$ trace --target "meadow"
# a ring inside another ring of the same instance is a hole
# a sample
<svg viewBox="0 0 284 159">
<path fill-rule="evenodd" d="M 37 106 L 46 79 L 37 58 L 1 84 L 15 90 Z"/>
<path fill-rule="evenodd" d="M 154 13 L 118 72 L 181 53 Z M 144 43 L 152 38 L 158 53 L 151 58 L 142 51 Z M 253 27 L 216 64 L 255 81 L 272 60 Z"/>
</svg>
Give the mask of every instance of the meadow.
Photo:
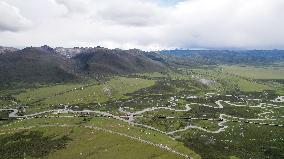
<svg viewBox="0 0 284 159">
<path fill-rule="evenodd" d="M 0 141 L 5 147 L 0 150 L 0 158 L 127 158 L 185 158 L 171 151 L 172 150 L 195 158 L 216 159 L 276 158 L 283 158 L 283 123 L 283 102 L 274 102 L 275 98 L 284 95 L 281 70 L 283 66 L 277 66 L 278 70 L 271 66 L 261 68 L 254 66 L 244 66 L 235 65 L 231 66 L 201 67 L 197 68 L 175 68 L 162 72 L 133 74 L 126 76 L 111 76 L 105 82 L 92 81 L 77 83 L 66 83 L 47 85 L 25 89 L 11 91 L 11 93 L 2 93 L 0 103 L 2 108 L 7 107 L 15 108 L 16 106 L 23 105 L 27 106 L 25 114 L 40 112 L 53 109 L 63 109 L 66 104 L 69 110 L 79 111 L 88 109 L 108 113 L 120 118 L 119 120 L 96 113 L 77 113 L 53 114 L 45 113 L 42 117 L 23 119 L 7 119 L 8 111 L 0 111 Z M 46 143 L 36 151 L 30 151 L 41 144 Z M 265 78 L 271 68 L 269 76 L 274 79 Z M 166 109 L 148 109 L 162 107 Z M 28 147 L 25 149 L 18 148 L 23 146 Z M 129 119 L 133 114 L 133 121 Z M 8 142 L 12 139 L 16 142 Z M 16 153 L 10 153 L 16 149 Z"/>
<path fill-rule="evenodd" d="M 134 78 L 118 77 L 114 77 L 109 81 L 103 84 L 91 83 L 83 85 L 81 84 L 70 84 L 53 86 L 40 88 L 36 89 L 28 90 L 16 96 L 16 99 L 22 102 L 27 104 L 39 101 L 39 104 L 49 105 L 49 106 L 53 105 L 66 104 L 76 104 L 101 103 L 106 102 L 110 100 L 114 100 L 123 98 L 127 98 L 126 94 L 134 92 L 140 89 L 152 86 L 156 83 L 152 80 Z"/>
<path fill-rule="evenodd" d="M 241 66 L 236 65 L 232 66 L 228 66 L 224 65 L 225 66 L 221 66 L 221 67 L 225 72 L 243 77 L 253 79 L 258 79 L 279 80 L 284 79 L 284 67 L 264 66 L 263 67 L 257 66 L 259 67 L 253 66 Z"/>
<path fill-rule="evenodd" d="M 5 146 L 0 148 L 0 158 L 20 158 L 24 157 L 29 158 L 142 158 L 183 158 L 183 157 L 147 143 L 140 142 L 138 139 L 149 141 L 155 144 L 161 144 L 177 151 L 194 157 L 195 158 L 200 158 L 197 154 L 187 148 L 180 142 L 174 140 L 163 134 L 153 131 L 129 125 L 123 122 L 112 119 L 102 117 L 88 118 L 86 121 L 86 118 L 42 118 L 22 120 L 11 123 L 0 129 L 0 140 Z M 25 149 L 19 148 L 26 145 Z M 11 138 L 15 142 L 10 142 Z"/>
</svg>

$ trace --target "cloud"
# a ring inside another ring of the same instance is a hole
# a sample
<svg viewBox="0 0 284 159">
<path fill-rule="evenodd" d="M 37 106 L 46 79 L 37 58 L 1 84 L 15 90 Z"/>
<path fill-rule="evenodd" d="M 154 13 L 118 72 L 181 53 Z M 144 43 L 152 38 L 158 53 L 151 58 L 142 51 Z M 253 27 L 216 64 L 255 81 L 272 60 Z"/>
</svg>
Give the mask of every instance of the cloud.
<svg viewBox="0 0 284 159">
<path fill-rule="evenodd" d="M 72 12 L 79 13 L 85 13 L 89 11 L 90 3 L 92 6 L 92 1 L 88 0 L 56 0 L 57 3 L 60 4 L 64 5 L 68 10 L 68 11 L 72 13 Z"/>
<path fill-rule="evenodd" d="M 280 28 L 284 28 L 284 21 L 280 19 L 284 16 L 284 1 L 280 0 L 215 0 L 191 0 L 178 4 L 172 14 L 172 24 L 166 32 L 170 32 L 175 33 L 176 36 L 166 36 L 167 42 L 171 42 L 175 46 L 185 47 L 228 48 L 263 48 L 284 47 L 284 31 Z"/>
<path fill-rule="evenodd" d="M 157 4 L 145 1 L 141 1 L 137 0 L 136 1 L 130 0 L 124 0 L 121 4 L 121 1 L 116 1 L 111 3 L 102 9 L 99 10 L 97 14 L 101 19 L 115 24 L 119 24 L 132 26 L 132 25 L 136 26 L 140 26 L 157 25 L 161 24 L 164 18 L 166 18 L 166 14 L 165 9 L 158 6 Z"/>
<path fill-rule="evenodd" d="M 99 45 L 109 47 L 131 48 L 136 47 L 143 49 L 186 48 L 232 48 L 265 49 L 284 49 L 284 21 L 282 20 L 284 16 L 284 0 L 176 0 L 175 3 L 171 3 L 167 0 L 59 0 L 15 0 L 11 1 L 7 0 L 3 0 L 14 6 L 1 2 L 0 7 L 1 14 L 0 19 L 1 28 L 11 28 L 8 30 L 19 30 L 28 23 L 28 18 L 35 24 L 32 29 L 26 30 L 19 33 L 0 33 L 1 38 L 0 43 L 10 45 L 38 45 L 47 44 L 53 46 L 94 46 Z M 41 9 L 36 10 L 30 9 L 36 6 Z"/>
<path fill-rule="evenodd" d="M 28 19 L 21 15 L 19 9 L 3 1 L 0 1 L 0 31 L 18 31 L 26 28 L 30 26 L 31 24 L 31 23 Z"/>
<path fill-rule="evenodd" d="M 65 6 L 68 10 L 70 14 L 80 14 L 88 17 L 96 21 L 101 21 L 105 22 L 109 24 L 114 24 L 134 26 L 159 25 L 166 16 L 165 8 L 161 8 L 157 3 L 153 3 L 153 1 L 137 0 L 122 0 L 118 1 L 110 0 L 106 0 L 102 1 L 98 0 L 56 0 L 57 3 Z"/>
</svg>

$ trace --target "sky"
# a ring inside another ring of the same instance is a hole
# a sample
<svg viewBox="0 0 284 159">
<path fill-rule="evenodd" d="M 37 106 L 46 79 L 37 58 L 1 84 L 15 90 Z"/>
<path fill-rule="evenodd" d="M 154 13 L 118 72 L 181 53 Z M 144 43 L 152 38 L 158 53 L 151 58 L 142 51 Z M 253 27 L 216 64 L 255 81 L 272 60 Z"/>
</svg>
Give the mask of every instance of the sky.
<svg viewBox="0 0 284 159">
<path fill-rule="evenodd" d="M 207 49 L 284 49 L 284 0 L 0 0 L 0 45 L 18 47 L 48 45 L 54 47 L 60 46 L 65 47 L 89 47 L 102 46 L 110 48 L 120 48 L 124 49 L 135 48 L 146 50 L 155 50 L 181 48 L 188 49 L 197 49 L 195 48 Z"/>
</svg>

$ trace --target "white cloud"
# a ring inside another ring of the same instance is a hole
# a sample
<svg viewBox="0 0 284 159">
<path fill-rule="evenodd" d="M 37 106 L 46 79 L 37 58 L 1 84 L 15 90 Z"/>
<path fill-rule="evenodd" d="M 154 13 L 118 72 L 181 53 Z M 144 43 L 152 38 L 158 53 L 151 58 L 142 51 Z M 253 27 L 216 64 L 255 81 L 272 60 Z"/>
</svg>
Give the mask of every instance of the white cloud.
<svg viewBox="0 0 284 159">
<path fill-rule="evenodd" d="M 124 0 L 123 2 L 119 1 L 115 1 L 100 9 L 97 10 L 99 10 L 97 14 L 101 19 L 111 23 L 117 24 L 128 25 L 133 26 L 131 25 L 138 26 L 157 25 L 161 24 L 164 19 L 166 16 L 165 8 L 162 8 L 158 6 L 158 5 L 154 3 L 136 0 L 137 1 L 129 0 Z"/>
<path fill-rule="evenodd" d="M 54 46 L 91 46 L 100 45 L 110 47 L 120 47 L 125 48 L 138 47 L 144 49 L 175 48 L 175 47 L 192 48 L 236 48 L 263 49 L 280 48 L 284 49 L 284 0 L 185 0 L 173 5 L 162 5 L 161 0 L 67 0 L 14 0 L 13 3 L 8 0 L 3 0 L 15 6 L 11 14 L 16 16 L 8 18 L 0 16 L 0 28 L 2 23 L 8 25 L 14 26 L 17 30 L 18 26 L 24 26 L 28 17 L 35 24 L 33 28 L 20 33 L 0 33 L 0 43 L 7 45 L 37 45 L 48 44 Z M 4 7 L 0 12 L 7 12 L 9 7 Z M 24 21 L 19 24 L 20 20 L 15 20 L 15 17 Z M 21 8 L 21 15 L 19 11 L 16 7 Z M 31 9 L 36 6 L 41 9 Z M 14 28 L 10 26 L 1 28 Z M 13 20 L 16 23 L 9 23 Z"/>
<path fill-rule="evenodd" d="M 265 47 L 269 48 L 278 47 L 284 47 L 284 31 L 280 28 L 284 28 L 284 21 L 282 20 L 284 16 L 284 1 L 280 0 L 212 0 L 189 0 L 178 5 L 172 15 L 173 23 L 167 32 L 172 32 L 176 34 L 176 36 L 166 37 L 167 41 L 171 41 L 174 45 L 178 45 L 182 47 L 225 47 L 248 48 L 258 48 Z"/>
<path fill-rule="evenodd" d="M 56 2 L 65 6 L 68 10 L 70 15 L 76 14 L 80 14 L 80 16 L 88 17 L 94 20 L 105 22 L 109 24 L 116 24 L 133 26 L 137 26 L 156 25 L 162 22 L 166 15 L 165 8 L 161 8 L 157 3 L 153 3 L 153 1 L 137 0 L 119 0 L 121 1 L 107 0 L 102 1 L 100 0 L 56 0 Z"/>
<path fill-rule="evenodd" d="M 19 9 L 3 1 L 0 1 L 0 31 L 18 31 L 22 29 L 24 29 L 30 26 L 31 24 L 31 22 L 23 16 L 20 13 Z"/>
<path fill-rule="evenodd" d="M 89 5 L 93 5 L 92 1 L 88 0 L 55 0 L 58 4 L 62 4 L 63 5 L 67 8 L 69 12 L 84 13 L 88 12 L 91 6 Z"/>
</svg>

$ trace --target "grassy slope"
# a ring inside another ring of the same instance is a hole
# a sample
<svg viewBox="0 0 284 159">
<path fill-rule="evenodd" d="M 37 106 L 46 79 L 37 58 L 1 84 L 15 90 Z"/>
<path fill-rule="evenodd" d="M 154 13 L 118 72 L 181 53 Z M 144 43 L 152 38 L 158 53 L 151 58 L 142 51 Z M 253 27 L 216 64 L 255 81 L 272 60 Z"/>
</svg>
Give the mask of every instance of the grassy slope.
<svg viewBox="0 0 284 159">
<path fill-rule="evenodd" d="M 105 84 L 95 85 L 81 89 L 83 85 L 78 84 L 54 86 L 46 88 L 42 88 L 33 90 L 29 90 L 24 93 L 18 95 L 17 98 L 20 101 L 27 102 L 31 99 L 35 101 L 42 98 L 42 97 L 51 96 L 69 89 L 79 88 L 73 91 L 65 93 L 43 101 L 44 104 L 76 104 L 83 103 L 88 104 L 86 103 L 101 102 L 105 102 L 111 99 L 115 99 L 126 98 L 125 94 L 133 92 L 143 88 L 149 87 L 155 84 L 155 81 L 151 80 L 139 79 L 133 78 L 117 77 L 110 80 L 110 81 Z"/>
<path fill-rule="evenodd" d="M 182 158 L 178 156 L 149 145 L 140 143 L 136 141 L 129 139 L 126 137 L 122 137 L 118 135 L 110 134 L 103 132 L 94 130 L 90 130 L 80 129 L 76 128 L 73 135 L 74 137 L 72 144 L 68 145 L 66 149 L 55 153 L 50 155 L 49 158 L 53 159 L 70 158 L 68 159 L 87 158 L 103 158 L 107 159 L 118 158 L 130 158 L 128 159 L 135 158 L 148 158 L 152 157 L 157 158 Z"/>
<path fill-rule="evenodd" d="M 13 128 L 46 125 L 52 125 L 56 124 L 60 125 L 64 124 L 69 125 L 74 125 L 74 127 L 62 127 L 56 126 L 41 128 L 33 128 L 28 131 L 43 131 L 45 136 L 55 136 L 58 138 L 65 135 L 73 140 L 68 143 L 67 148 L 56 151 L 53 150 L 49 155 L 49 158 L 152 158 L 182 158 L 175 154 L 147 144 L 142 143 L 136 140 L 130 139 L 130 138 L 107 132 L 100 130 L 89 129 L 84 127 L 79 127 L 85 125 L 94 126 L 136 137 L 155 143 L 160 143 L 183 153 L 191 155 L 195 158 L 199 158 L 199 156 L 189 149 L 187 148 L 181 143 L 171 139 L 165 135 L 152 131 L 128 125 L 128 124 L 113 119 L 103 118 L 95 118 L 89 121 L 83 121 L 83 118 L 51 118 L 49 119 L 33 119 L 14 122 L 7 126 L 1 127 L 0 134 L 0 138 L 2 138 L 9 134 L 16 132 Z"/>
<path fill-rule="evenodd" d="M 30 102 L 34 102 L 41 99 L 48 97 L 50 97 L 59 93 L 61 93 L 72 89 L 79 88 L 80 88 L 84 85 L 80 84 L 63 84 L 61 85 L 50 86 L 34 89 L 29 89 L 25 90 L 25 92 L 18 95 L 17 98 L 18 100 L 23 101 L 28 103 Z"/>
</svg>

